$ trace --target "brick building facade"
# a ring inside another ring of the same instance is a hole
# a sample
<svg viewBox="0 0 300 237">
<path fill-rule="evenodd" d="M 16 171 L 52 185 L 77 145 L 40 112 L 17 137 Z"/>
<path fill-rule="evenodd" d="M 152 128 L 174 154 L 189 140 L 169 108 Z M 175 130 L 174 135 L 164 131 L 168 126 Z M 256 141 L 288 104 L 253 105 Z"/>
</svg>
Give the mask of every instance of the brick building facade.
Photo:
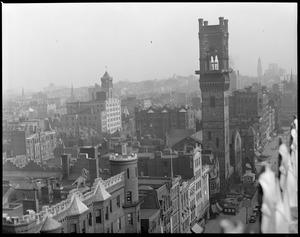
<svg viewBox="0 0 300 237">
<path fill-rule="evenodd" d="M 136 107 L 135 110 L 135 123 L 136 123 L 135 127 L 137 131 L 142 136 L 149 134 L 157 138 L 166 139 L 166 134 L 170 132 L 171 128 L 178 129 L 196 129 L 195 120 L 196 112 L 197 111 L 184 106 L 172 108 L 167 106 L 161 107 L 151 107 L 143 109 Z"/>
</svg>

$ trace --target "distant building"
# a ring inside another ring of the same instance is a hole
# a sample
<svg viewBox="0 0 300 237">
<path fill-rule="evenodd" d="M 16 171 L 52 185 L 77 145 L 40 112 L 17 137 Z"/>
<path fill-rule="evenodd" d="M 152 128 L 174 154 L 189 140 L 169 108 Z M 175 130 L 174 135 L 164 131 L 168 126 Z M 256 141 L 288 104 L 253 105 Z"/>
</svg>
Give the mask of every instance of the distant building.
<svg viewBox="0 0 300 237">
<path fill-rule="evenodd" d="M 272 117 L 272 114 L 270 115 L 270 111 L 268 94 L 263 91 L 263 89 L 252 87 L 248 87 L 243 90 L 238 90 L 233 92 L 232 98 L 229 99 L 230 114 L 230 120 L 235 119 L 235 118 L 239 120 L 244 119 L 250 119 L 249 126 L 257 123 L 259 127 L 260 139 L 261 143 L 265 144 L 270 135 L 272 131 L 270 125 L 270 116 Z"/>
<path fill-rule="evenodd" d="M 104 75 L 101 79 L 102 85 L 100 88 L 97 84 L 94 88 L 89 88 L 89 93 L 91 100 L 82 102 L 80 101 L 67 103 L 67 114 L 62 115 L 62 122 L 64 127 L 69 128 L 73 128 L 78 129 L 78 127 L 84 127 L 91 128 L 95 130 L 99 133 L 113 133 L 118 130 L 120 131 L 122 127 L 121 120 L 121 104 L 118 98 L 114 97 L 114 93 L 112 81 L 112 78 L 106 71 Z"/>
<path fill-rule="evenodd" d="M 201 97 L 196 97 L 192 98 L 192 104 L 193 108 L 197 110 L 201 110 L 202 103 L 201 105 L 202 101 L 201 103 Z"/>
<path fill-rule="evenodd" d="M 261 78 L 262 74 L 262 68 L 260 56 L 258 60 L 257 71 L 257 77 L 260 78 Z"/>
<path fill-rule="evenodd" d="M 143 104 L 142 105 L 144 109 L 145 109 L 149 108 L 152 104 L 151 105 L 151 100 L 149 99 L 145 99 L 144 101 L 143 99 Z"/>
<path fill-rule="evenodd" d="M 42 131 L 35 133 L 31 133 L 27 131 L 12 131 L 11 134 L 11 150 L 12 156 L 22 155 L 26 155 L 27 159 L 38 163 L 42 163 L 44 161 L 54 157 L 53 154 L 53 150 L 56 145 L 56 131 Z"/>
<path fill-rule="evenodd" d="M 195 122 L 195 115 L 196 111 L 190 108 L 184 106 L 180 107 L 171 108 L 166 106 L 162 107 L 152 107 L 152 106 L 146 109 L 136 108 L 135 111 L 135 121 L 136 125 L 135 126 L 137 131 L 143 136 L 149 134 L 157 138 L 166 139 L 166 134 L 170 132 L 171 128 L 182 129 L 196 129 Z"/>
</svg>

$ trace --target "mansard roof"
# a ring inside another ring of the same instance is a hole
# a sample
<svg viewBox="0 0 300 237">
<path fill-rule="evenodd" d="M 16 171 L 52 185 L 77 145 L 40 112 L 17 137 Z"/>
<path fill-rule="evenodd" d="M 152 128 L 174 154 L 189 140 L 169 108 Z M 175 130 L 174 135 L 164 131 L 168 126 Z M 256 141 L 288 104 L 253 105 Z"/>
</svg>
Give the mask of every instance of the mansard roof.
<svg viewBox="0 0 300 237">
<path fill-rule="evenodd" d="M 73 215 L 78 215 L 83 213 L 88 210 L 90 209 L 80 200 L 78 196 L 74 196 L 72 202 L 70 206 L 67 214 L 68 216 Z"/>
<path fill-rule="evenodd" d="M 51 230 L 55 230 L 61 227 L 62 226 L 61 223 L 60 223 L 52 218 L 53 217 L 47 216 L 45 221 L 40 231 L 43 232 L 49 231 Z"/>
</svg>

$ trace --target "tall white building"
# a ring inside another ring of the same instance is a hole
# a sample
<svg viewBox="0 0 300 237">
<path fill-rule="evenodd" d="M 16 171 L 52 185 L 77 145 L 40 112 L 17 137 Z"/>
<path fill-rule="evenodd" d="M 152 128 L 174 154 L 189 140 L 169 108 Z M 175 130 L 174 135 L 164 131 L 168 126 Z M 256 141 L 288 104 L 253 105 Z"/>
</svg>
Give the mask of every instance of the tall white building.
<svg viewBox="0 0 300 237">
<path fill-rule="evenodd" d="M 78 126 L 92 128 L 96 130 L 100 133 L 113 133 L 119 130 L 120 132 L 122 127 L 121 122 L 121 104 L 119 99 L 115 97 L 113 87 L 113 79 L 106 71 L 101 80 L 101 87 L 97 84 L 92 88 L 88 89 L 90 101 L 79 102 L 81 101 L 67 103 L 67 114 L 62 116 L 62 121 L 64 126 L 68 128 L 74 128 Z"/>
</svg>

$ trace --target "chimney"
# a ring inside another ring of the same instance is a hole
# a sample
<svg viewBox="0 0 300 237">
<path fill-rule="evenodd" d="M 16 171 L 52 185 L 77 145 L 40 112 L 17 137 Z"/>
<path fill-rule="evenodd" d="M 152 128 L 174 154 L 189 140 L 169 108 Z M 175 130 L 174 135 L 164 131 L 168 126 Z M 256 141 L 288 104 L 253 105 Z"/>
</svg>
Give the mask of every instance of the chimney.
<svg viewBox="0 0 300 237">
<path fill-rule="evenodd" d="M 208 25 L 208 21 L 204 21 L 204 26 L 207 26 Z"/>
<path fill-rule="evenodd" d="M 203 19 L 201 17 L 199 20 L 198 18 L 199 26 L 200 27 L 204 26 L 203 25 Z"/>
<path fill-rule="evenodd" d="M 224 17 L 219 17 L 219 25 L 223 26 L 224 22 Z"/>
<path fill-rule="evenodd" d="M 62 154 L 61 157 L 62 162 L 63 178 L 65 180 L 69 177 L 70 171 L 70 162 L 71 154 Z"/>
<path fill-rule="evenodd" d="M 54 187 L 53 190 L 53 198 L 57 199 L 61 199 L 61 194 L 63 190 L 63 188 L 60 183 L 56 182 Z"/>
<path fill-rule="evenodd" d="M 36 213 L 39 212 L 39 202 L 37 196 L 37 190 L 35 189 L 33 189 L 34 193 L 34 198 L 32 199 L 26 199 L 26 197 L 24 198 L 22 202 L 23 202 L 23 215 L 26 215 L 27 214 L 27 210 L 32 210 L 36 212 Z"/>
<path fill-rule="evenodd" d="M 228 30 L 228 19 L 225 19 L 224 22 L 224 27 L 225 25 Z"/>
<path fill-rule="evenodd" d="M 43 186 L 41 189 L 42 197 L 42 202 L 45 203 L 49 204 L 51 201 L 51 195 L 50 197 L 51 190 L 51 186 L 45 185 L 47 186 Z"/>
<path fill-rule="evenodd" d="M 90 183 L 90 187 L 92 187 L 95 179 L 99 178 L 99 166 L 98 151 L 97 147 L 93 147 L 92 149 L 94 149 L 94 157 L 90 157 L 86 158 L 89 160 L 89 169 Z"/>
</svg>

